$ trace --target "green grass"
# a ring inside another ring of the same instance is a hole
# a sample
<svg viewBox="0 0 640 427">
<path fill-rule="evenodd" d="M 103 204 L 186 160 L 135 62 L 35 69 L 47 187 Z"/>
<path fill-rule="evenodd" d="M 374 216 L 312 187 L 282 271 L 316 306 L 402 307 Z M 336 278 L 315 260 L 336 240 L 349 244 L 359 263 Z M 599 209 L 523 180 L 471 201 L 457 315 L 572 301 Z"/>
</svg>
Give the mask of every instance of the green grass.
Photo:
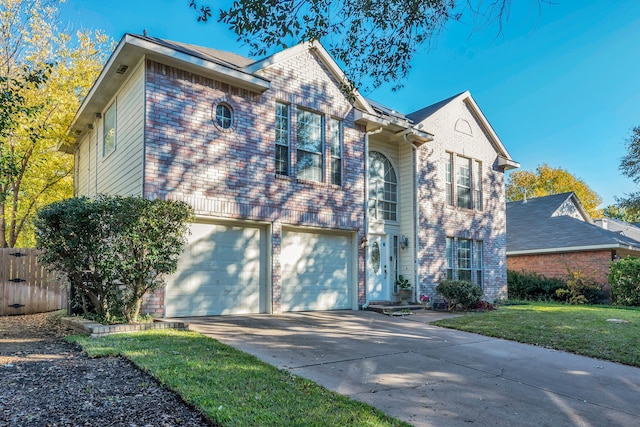
<svg viewBox="0 0 640 427">
<path fill-rule="evenodd" d="M 71 341 L 78 342 L 91 357 L 124 356 L 155 377 L 164 385 L 180 394 L 184 400 L 194 405 L 215 423 L 224 426 L 324 426 L 328 425 L 371 426 L 409 426 L 407 424 L 389 417 L 378 410 L 369 406 L 328 390 L 310 381 L 271 366 L 252 356 L 197 333 L 171 330 L 155 330 L 130 334 L 113 335 L 100 338 L 90 338 L 82 336 L 69 337 Z"/>
<path fill-rule="evenodd" d="M 566 305 L 547 303 L 530 303 L 525 305 L 512 305 L 500 306 L 496 311 L 477 313 L 470 313 L 460 317 L 435 321 L 435 325 L 541 346 L 640 367 L 640 309 L 603 306 Z M 612 323 L 606 319 L 621 319 L 630 323 Z"/>
</svg>

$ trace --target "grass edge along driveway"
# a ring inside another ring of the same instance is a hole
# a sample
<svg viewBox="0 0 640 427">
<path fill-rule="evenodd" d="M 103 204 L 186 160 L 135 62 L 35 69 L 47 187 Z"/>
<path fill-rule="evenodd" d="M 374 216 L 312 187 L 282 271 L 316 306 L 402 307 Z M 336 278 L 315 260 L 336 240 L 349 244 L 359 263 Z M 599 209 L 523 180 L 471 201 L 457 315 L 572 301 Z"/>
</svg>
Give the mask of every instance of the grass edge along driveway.
<svg viewBox="0 0 640 427">
<path fill-rule="evenodd" d="M 539 346 L 620 363 L 632 366 L 640 367 L 640 347 L 637 342 L 640 335 L 640 308 L 619 307 L 590 305 L 570 305 L 532 302 L 519 305 L 505 305 L 492 312 L 470 313 L 463 316 L 431 322 L 435 325 Z"/>
<path fill-rule="evenodd" d="M 252 425 L 275 426 L 324 426 L 328 425 L 371 426 L 411 426 L 403 422 L 387 416 L 380 411 L 366 404 L 328 390 L 313 382 L 267 364 L 255 357 L 195 332 L 168 330 L 154 330 L 150 331 L 91 338 L 84 336 L 71 336 L 69 340 L 80 344 L 90 357 L 123 356 L 154 377 L 166 387 L 178 393 L 183 400 L 195 406 L 213 422 L 222 426 L 245 426 Z"/>
</svg>

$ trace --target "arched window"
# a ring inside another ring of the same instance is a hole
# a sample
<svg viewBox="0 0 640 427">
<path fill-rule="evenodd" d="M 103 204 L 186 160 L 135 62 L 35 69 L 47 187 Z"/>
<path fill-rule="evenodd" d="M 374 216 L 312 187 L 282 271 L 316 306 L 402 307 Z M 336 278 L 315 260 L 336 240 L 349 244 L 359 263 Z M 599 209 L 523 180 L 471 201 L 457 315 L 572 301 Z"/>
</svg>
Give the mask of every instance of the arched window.
<svg viewBox="0 0 640 427">
<path fill-rule="evenodd" d="M 393 167 L 387 158 L 383 154 L 374 151 L 369 153 L 369 214 L 372 219 L 377 219 L 397 221 L 397 183 L 396 174 Z"/>
</svg>

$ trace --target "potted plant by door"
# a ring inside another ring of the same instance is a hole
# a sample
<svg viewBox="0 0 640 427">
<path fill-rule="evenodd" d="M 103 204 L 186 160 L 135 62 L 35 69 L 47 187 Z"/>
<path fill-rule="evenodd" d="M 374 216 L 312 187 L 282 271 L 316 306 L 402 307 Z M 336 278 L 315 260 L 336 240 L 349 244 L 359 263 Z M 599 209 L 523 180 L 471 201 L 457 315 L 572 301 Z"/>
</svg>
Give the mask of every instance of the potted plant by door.
<svg viewBox="0 0 640 427">
<path fill-rule="evenodd" d="M 400 296 L 401 304 L 407 305 L 411 296 L 412 292 L 411 285 L 408 280 L 401 275 L 400 274 L 396 283 L 399 288 L 400 292 Z"/>
</svg>

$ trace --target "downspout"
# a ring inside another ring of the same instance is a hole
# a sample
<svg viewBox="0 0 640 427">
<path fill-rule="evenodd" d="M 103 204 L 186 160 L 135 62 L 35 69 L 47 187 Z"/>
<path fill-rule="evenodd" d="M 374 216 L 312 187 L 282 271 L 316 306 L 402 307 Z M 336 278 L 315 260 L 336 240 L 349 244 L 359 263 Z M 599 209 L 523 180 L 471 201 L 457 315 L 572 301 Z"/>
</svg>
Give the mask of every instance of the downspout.
<svg viewBox="0 0 640 427">
<path fill-rule="evenodd" d="M 367 241 L 369 240 L 368 204 L 369 185 L 368 181 L 369 171 L 369 136 L 378 134 L 382 132 L 383 126 L 373 131 L 365 132 L 365 152 L 364 185 L 364 236 Z M 364 260 L 365 296 L 365 301 L 362 307 L 366 307 L 368 303 L 367 287 L 368 283 L 367 254 L 367 249 L 365 246 L 364 251 Z"/>
</svg>

